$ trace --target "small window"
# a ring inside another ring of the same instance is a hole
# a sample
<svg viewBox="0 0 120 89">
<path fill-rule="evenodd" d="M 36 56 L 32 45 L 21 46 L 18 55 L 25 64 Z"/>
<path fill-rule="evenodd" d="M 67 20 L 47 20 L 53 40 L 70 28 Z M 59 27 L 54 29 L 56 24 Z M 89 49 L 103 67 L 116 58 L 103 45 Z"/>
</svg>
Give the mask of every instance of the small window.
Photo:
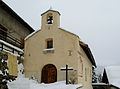
<svg viewBox="0 0 120 89">
<path fill-rule="evenodd" d="M 47 43 L 47 49 L 52 48 L 53 48 L 53 40 L 48 40 Z"/>
</svg>

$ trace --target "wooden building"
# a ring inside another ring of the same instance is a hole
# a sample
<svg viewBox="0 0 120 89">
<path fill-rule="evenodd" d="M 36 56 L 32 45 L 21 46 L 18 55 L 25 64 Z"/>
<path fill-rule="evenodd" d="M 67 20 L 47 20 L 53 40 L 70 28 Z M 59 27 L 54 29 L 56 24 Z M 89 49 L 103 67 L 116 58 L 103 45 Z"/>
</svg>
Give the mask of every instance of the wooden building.
<svg viewBox="0 0 120 89">
<path fill-rule="evenodd" d="M 0 60 L 7 60 L 8 62 L 9 71 L 10 75 L 12 75 L 17 76 L 18 74 L 17 66 L 17 62 L 18 60 L 16 59 L 22 59 L 19 57 L 23 56 L 24 52 L 23 50 L 24 48 L 24 38 L 28 35 L 34 31 L 32 27 L 31 27 L 19 16 L 5 3 L 1 0 L 0 1 Z"/>
</svg>

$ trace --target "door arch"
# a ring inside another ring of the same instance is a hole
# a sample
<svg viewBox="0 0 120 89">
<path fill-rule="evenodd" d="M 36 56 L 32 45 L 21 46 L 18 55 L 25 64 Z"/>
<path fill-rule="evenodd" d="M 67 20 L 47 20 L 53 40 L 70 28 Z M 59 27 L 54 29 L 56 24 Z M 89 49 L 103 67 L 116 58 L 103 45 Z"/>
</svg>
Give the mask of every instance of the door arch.
<svg viewBox="0 0 120 89">
<path fill-rule="evenodd" d="M 44 83 L 52 83 L 57 81 L 57 71 L 56 67 L 52 64 L 48 64 L 44 66 L 42 70 L 41 82 Z"/>
</svg>

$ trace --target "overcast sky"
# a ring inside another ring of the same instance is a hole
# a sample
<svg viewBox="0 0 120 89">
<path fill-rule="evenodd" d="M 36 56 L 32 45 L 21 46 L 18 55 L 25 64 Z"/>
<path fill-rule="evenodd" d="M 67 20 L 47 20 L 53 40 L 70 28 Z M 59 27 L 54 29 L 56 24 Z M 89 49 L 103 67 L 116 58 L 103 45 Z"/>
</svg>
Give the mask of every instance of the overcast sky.
<svg viewBox="0 0 120 89">
<path fill-rule="evenodd" d="M 41 14 L 46 11 L 52 6 L 53 9 L 59 11 L 61 14 L 61 24 L 60 26 L 65 29 L 78 35 L 82 41 L 88 44 L 93 54 L 96 61 L 97 65 L 120 65 L 120 0 L 2 0 L 4 1 L 21 17 L 33 28 L 36 30 L 40 29 L 41 27 Z"/>
</svg>

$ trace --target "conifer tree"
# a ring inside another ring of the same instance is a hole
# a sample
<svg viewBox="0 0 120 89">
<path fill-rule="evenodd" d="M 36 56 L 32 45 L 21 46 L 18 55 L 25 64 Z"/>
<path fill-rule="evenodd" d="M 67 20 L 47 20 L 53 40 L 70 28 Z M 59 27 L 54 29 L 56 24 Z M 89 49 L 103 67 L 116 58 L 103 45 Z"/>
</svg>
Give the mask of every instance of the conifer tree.
<svg viewBox="0 0 120 89">
<path fill-rule="evenodd" d="M 0 89 L 8 89 L 7 83 L 8 81 L 12 81 L 15 80 L 15 76 L 13 76 L 9 75 L 8 70 L 7 59 L 8 61 L 8 56 L 5 54 L 0 53 Z"/>
<path fill-rule="evenodd" d="M 97 76 L 95 72 L 95 67 L 92 67 L 93 72 L 92 75 L 92 83 L 97 83 Z"/>
</svg>

